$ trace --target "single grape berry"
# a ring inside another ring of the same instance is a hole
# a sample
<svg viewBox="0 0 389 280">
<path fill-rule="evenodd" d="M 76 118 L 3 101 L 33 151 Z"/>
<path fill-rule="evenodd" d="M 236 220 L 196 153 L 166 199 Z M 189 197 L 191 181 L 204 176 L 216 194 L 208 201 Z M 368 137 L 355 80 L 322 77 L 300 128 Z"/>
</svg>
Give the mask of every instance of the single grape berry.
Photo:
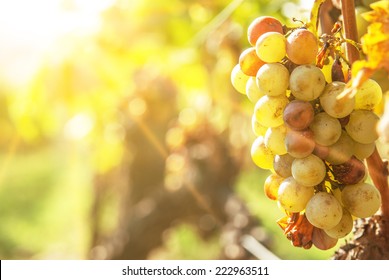
<svg viewBox="0 0 389 280">
<path fill-rule="evenodd" d="M 252 21 L 248 28 L 248 32 L 247 34 L 249 43 L 253 46 L 255 46 L 258 38 L 264 33 L 273 31 L 276 32 L 283 33 L 283 29 L 282 25 L 279 20 L 273 17 L 269 16 L 260 16 Z"/>
<path fill-rule="evenodd" d="M 299 100 L 293 100 L 286 106 L 283 114 L 283 118 L 286 125 L 290 128 L 296 130 L 302 130 L 306 129 L 310 125 L 314 118 L 314 111 L 312 105 L 308 102 L 303 101 Z"/>
</svg>

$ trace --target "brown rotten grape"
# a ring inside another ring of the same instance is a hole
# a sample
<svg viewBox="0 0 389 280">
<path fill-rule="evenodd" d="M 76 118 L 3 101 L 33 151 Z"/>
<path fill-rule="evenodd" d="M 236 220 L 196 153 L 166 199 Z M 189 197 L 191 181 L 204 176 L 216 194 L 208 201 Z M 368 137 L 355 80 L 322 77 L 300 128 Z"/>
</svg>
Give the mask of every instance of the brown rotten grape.
<svg viewBox="0 0 389 280">
<path fill-rule="evenodd" d="M 303 158 L 309 155 L 314 151 L 315 145 L 314 136 L 312 131 L 308 129 L 300 131 L 289 129 L 287 132 L 285 139 L 285 143 L 287 150 L 288 153 L 292 156 L 296 158 Z"/>
<path fill-rule="evenodd" d="M 312 105 L 308 102 L 303 101 L 299 100 L 294 100 L 288 104 L 285 108 L 283 115 L 283 119 L 286 125 L 290 128 L 294 130 L 303 130 L 307 128 L 312 122 L 314 118 L 314 111 Z"/>
<path fill-rule="evenodd" d="M 363 162 L 355 157 L 356 156 L 352 156 L 349 160 L 341 164 L 332 166 L 335 178 L 341 183 L 343 184 L 350 185 L 355 184 L 361 181 L 365 176 L 365 166 Z"/>
</svg>

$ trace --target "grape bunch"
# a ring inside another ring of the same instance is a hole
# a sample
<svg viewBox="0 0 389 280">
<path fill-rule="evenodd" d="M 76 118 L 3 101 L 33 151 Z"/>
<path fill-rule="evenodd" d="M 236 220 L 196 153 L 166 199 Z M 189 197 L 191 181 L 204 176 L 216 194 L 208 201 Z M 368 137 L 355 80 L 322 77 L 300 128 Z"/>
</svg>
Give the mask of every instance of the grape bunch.
<svg viewBox="0 0 389 280">
<path fill-rule="evenodd" d="M 268 198 L 277 202 L 278 206 L 286 215 L 277 222 L 295 246 L 309 248 L 313 245 L 324 250 L 335 246 L 339 238 L 343 238 L 352 231 L 354 218 L 367 218 L 377 212 L 381 204 L 380 192 L 369 182 L 364 160 L 375 151 L 375 142 L 378 138 L 376 128 L 379 118 L 373 110 L 382 100 L 382 91 L 378 83 L 371 79 L 367 80 L 357 91 L 353 97 L 341 97 L 346 85 L 348 65 L 337 56 L 331 57 L 325 48 L 332 44 L 333 50 L 342 51 L 335 35 L 326 37 L 327 43 L 303 26 L 292 29 L 285 27 L 278 19 L 268 16 L 262 16 L 255 19 L 249 26 L 247 32 L 250 46 L 241 53 L 239 61 L 231 73 L 231 81 L 234 88 L 239 92 L 246 95 L 253 105 L 252 130 L 256 137 L 252 144 L 251 151 L 252 160 L 258 167 L 271 171 L 264 184 L 264 192 Z"/>
</svg>

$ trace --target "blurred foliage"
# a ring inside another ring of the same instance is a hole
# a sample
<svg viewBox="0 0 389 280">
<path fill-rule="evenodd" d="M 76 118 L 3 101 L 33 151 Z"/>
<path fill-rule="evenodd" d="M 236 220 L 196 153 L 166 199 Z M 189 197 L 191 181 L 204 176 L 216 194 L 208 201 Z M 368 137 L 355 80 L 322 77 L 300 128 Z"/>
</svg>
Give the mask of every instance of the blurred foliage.
<svg viewBox="0 0 389 280">
<path fill-rule="evenodd" d="M 262 219 L 275 241 L 274 253 L 285 259 L 309 259 L 328 258 L 333 252 L 306 251 L 292 247 L 274 222 L 283 214 L 263 197 L 261 186 L 267 173 L 256 169 L 251 162 L 247 148 L 253 140 L 250 125 L 251 105 L 246 98 L 233 90 L 230 84 L 230 71 L 236 63 L 241 50 L 247 47 L 245 30 L 250 22 L 259 15 L 272 15 L 286 21 L 281 13 L 285 1 L 256 0 L 212 1 L 207 0 L 139 1 L 117 0 L 112 7 L 103 12 L 100 32 L 79 38 L 65 37 L 47 59 L 43 61 L 40 69 L 27 85 L 9 87 L 3 81 L 0 90 L 0 259 L 82 259 L 87 257 L 89 249 L 93 179 L 96 174 L 104 174 L 117 166 L 126 154 L 134 153 L 124 149 L 125 128 L 129 118 L 147 114 L 162 120 L 169 113 L 162 110 L 148 111 L 142 98 L 151 98 L 163 91 L 169 99 L 169 91 L 176 87 L 181 122 L 189 121 L 191 109 L 209 119 L 221 134 L 229 131 L 227 137 L 243 170 L 236 189 L 247 202 L 251 210 Z M 218 247 L 217 240 L 202 241 L 198 239 L 189 226 L 180 226 L 177 230 L 166 234 L 166 246 L 152 256 L 156 258 L 180 258 L 199 259 L 216 258 Z M 117 202 L 120 192 L 107 197 L 104 219 L 104 231 L 111 232 L 118 224 Z M 153 85 L 153 77 L 164 77 L 169 81 L 163 90 Z M 149 95 L 133 99 L 134 93 L 145 89 Z"/>
</svg>

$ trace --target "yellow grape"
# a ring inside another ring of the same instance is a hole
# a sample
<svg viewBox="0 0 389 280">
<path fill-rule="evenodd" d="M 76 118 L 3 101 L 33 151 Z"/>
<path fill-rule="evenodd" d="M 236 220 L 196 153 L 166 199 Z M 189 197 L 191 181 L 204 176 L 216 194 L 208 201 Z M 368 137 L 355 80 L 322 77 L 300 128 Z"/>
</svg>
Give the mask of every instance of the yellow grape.
<svg viewBox="0 0 389 280">
<path fill-rule="evenodd" d="M 355 97 L 355 109 L 359 109 L 372 110 L 381 102 L 382 98 L 382 90 L 380 86 L 377 82 L 372 79 L 369 79 L 363 83 L 357 90 Z"/>
<path fill-rule="evenodd" d="M 259 167 L 263 169 L 272 169 L 273 167 L 274 154 L 265 146 L 264 139 L 261 135 L 254 140 L 254 141 L 251 148 L 251 156 L 254 163 Z"/>
<path fill-rule="evenodd" d="M 251 117 L 252 123 L 251 121 L 252 127 L 252 131 L 254 132 L 255 136 L 265 136 L 266 133 L 268 128 L 264 126 L 263 126 L 256 120 L 255 115 L 252 115 L 252 119 Z"/>
<path fill-rule="evenodd" d="M 352 215 L 361 218 L 366 218 L 373 215 L 377 212 L 380 207 L 381 203 L 381 197 L 380 193 L 375 186 L 362 182 L 354 185 L 347 185 L 342 191 L 342 196 L 341 194 L 342 201 L 345 207 Z"/>
<path fill-rule="evenodd" d="M 264 93 L 269 96 L 286 96 L 286 91 L 289 85 L 289 72 L 286 67 L 279 63 L 269 63 L 263 65 L 258 71 L 256 77 L 257 84 L 260 90 Z"/>
<path fill-rule="evenodd" d="M 280 126 L 283 122 L 283 112 L 285 108 L 289 101 L 286 96 L 269 96 L 265 95 L 259 99 L 255 105 L 254 112 L 256 120 L 263 126 L 269 127 L 273 127 Z"/>
<path fill-rule="evenodd" d="M 267 177 L 264 183 L 264 192 L 267 197 L 272 200 L 277 200 L 278 196 L 278 192 L 280 185 L 284 180 L 284 178 L 274 173 L 273 173 Z"/>
<path fill-rule="evenodd" d="M 233 86 L 238 92 L 242 94 L 246 94 L 246 85 L 248 80 L 250 76 L 247 75 L 243 73 L 244 72 L 240 69 L 240 65 L 238 63 L 233 69 L 231 72 L 231 82 Z"/>
<path fill-rule="evenodd" d="M 379 121 L 379 117 L 373 112 L 368 110 L 356 110 L 351 113 L 348 123 L 345 128 L 350 137 L 357 142 L 364 144 L 368 144 L 373 142 L 377 140 L 379 136 L 376 128 Z"/>
<path fill-rule="evenodd" d="M 353 227 L 353 220 L 352 216 L 349 212 L 349 211 L 344 208 L 343 209 L 343 213 L 342 217 L 340 221 L 336 226 L 325 231 L 326 234 L 333 238 L 342 238 L 349 234 L 352 231 Z"/>
<path fill-rule="evenodd" d="M 246 94 L 248 98 L 251 102 L 255 104 L 259 99 L 260 98 L 265 95 L 259 88 L 256 82 L 256 77 L 250 77 L 247 82 L 246 87 Z"/>
<path fill-rule="evenodd" d="M 343 214 L 341 205 L 335 197 L 331 194 L 323 192 L 319 192 L 314 195 L 307 204 L 306 209 L 306 216 L 309 222 L 316 227 L 322 229 L 326 230 L 330 229 L 334 227 L 339 223 L 341 219 Z"/>
<path fill-rule="evenodd" d="M 265 135 L 264 139 L 266 147 L 270 149 L 273 153 L 278 155 L 282 155 L 287 153 L 285 142 L 286 132 L 287 130 L 284 124 L 280 126 L 276 127 L 269 127 Z"/>
<path fill-rule="evenodd" d="M 283 34 L 276 32 L 266 32 L 259 37 L 256 43 L 256 54 L 258 55 L 259 59 L 267 63 L 273 63 L 281 61 L 285 57 L 286 53 L 286 40 Z"/>
<path fill-rule="evenodd" d="M 323 161 L 318 157 L 312 154 L 304 158 L 298 158 L 293 161 L 291 168 L 292 174 L 294 178 L 299 184 L 310 187 L 316 186 L 324 180 L 326 173 L 326 167 Z"/>
<path fill-rule="evenodd" d="M 348 98 L 338 99 L 338 97 L 343 91 L 345 87 L 345 83 L 341 82 L 333 82 L 326 85 L 324 90 L 320 98 L 320 103 L 325 112 L 329 115 L 336 118 L 342 118 L 347 116 L 353 111 L 355 104 L 355 98 Z"/>
<path fill-rule="evenodd" d="M 313 197 L 314 193 L 314 188 L 308 188 L 297 183 L 293 177 L 287 177 L 281 184 L 278 191 L 278 200 L 282 208 L 289 212 L 300 212 L 304 210 L 309 200 Z"/>
</svg>

